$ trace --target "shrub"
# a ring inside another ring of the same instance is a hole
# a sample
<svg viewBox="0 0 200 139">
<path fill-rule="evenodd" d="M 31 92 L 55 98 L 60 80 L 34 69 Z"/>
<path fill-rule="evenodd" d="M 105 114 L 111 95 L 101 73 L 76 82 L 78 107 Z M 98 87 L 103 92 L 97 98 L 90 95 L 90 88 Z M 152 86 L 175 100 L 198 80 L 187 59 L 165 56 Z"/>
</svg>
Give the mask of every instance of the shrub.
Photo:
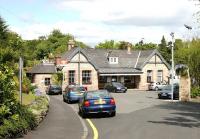
<svg viewBox="0 0 200 139">
<path fill-rule="evenodd" d="M 200 87 L 196 86 L 194 86 L 193 88 L 192 86 L 191 93 L 191 97 L 194 98 L 198 96 L 200 96 Z"/>
<path fill-rule="evenodd" d="M 8 138 L 17 137 L 22 135 L 27 132 L 27 131 L 36 127 L 36 119 L 34 115 L 33 115 L 31 111 L 29 111 L 27 107 L 19 104 L 18 103 L 14 109 L 13 107 L 11 113 L 13 110 L 17 110 L 14 112 L 16 113 L 11 116 L 7 118 L 4 118 L 2 124 L 0 126 L 0 138 Z"/>
</svg>

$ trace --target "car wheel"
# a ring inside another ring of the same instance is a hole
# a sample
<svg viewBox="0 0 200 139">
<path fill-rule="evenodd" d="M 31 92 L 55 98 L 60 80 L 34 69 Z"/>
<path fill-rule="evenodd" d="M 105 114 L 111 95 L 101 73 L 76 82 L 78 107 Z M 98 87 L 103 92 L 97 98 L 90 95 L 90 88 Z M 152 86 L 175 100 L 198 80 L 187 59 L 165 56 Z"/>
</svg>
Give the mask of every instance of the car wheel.
<svg viewBox="0 0 200 139">
<path fill-rule="evenodd" d="M 86 118 L 87 115 L 82 111 L 80 113 L 82 118 Z"/>
<path fill-rule="evenodd" d="M 112 117 L 116 116 L 116 112 L 113 112 L 109 115 Z"/>
<path fill-rule="evenodd" d="M 67 98 L 66 102 L 69 104 L 72 102 Z"/>
<path fill-rule="evenodd" d="M 63 96 L 63 102 L 66 102 L 65 98 Z"/>
<path fill-rule="evenodd" d="M 155 87 L 155 91 L 158 91 L 160 89 L 157 87 Z"/>
<path fill-rule="evenodd" d="M 116 89 L 113 89 L 113 92 L 116 93 L 117 92 Z"/>
</svg>

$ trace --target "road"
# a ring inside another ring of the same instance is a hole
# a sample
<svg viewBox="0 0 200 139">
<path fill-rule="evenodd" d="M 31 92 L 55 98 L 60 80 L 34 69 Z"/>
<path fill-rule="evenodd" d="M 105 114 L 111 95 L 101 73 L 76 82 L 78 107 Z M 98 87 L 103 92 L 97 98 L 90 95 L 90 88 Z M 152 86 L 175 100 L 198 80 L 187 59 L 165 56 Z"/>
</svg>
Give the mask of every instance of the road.
<svg viewBox="0 0 200 139">
<path fill-rule="evenodd" d="M 97 130 L 99 139 L 162 139 L 199 139 L 200 135 L 200 104 L 196 103 L 189 103 L 173 102 L 162 100 L 157 99 L 157 92 L 151 92 L 137 91 L 129 90 L 128 93 L 123 94 L 119 93 L 113 94 L 113 95 L 116 100 L 117 109 L 117 113 L 116 117 L 110 117 L 103 115 L 92 116 L 88 117 Z M 78 109 L 77 104 L 67 104 L 62 101 L 62 96 L 51 96 L 51 105 L 49 113 L 47 117 L 36 130 L 28 134 L 25 138 L 30 139 L 43 139 L 49 138 L 60 139 L 77 139 L 82 138 L 85 132 L 88 139 L 92 139 L 94 135 L 93 136 L 93 131 L 90 125 L 86 119 L 80 119 L 77 113 Z M 86 126 L 84 129 L 84 125 Z"/>
</svg>

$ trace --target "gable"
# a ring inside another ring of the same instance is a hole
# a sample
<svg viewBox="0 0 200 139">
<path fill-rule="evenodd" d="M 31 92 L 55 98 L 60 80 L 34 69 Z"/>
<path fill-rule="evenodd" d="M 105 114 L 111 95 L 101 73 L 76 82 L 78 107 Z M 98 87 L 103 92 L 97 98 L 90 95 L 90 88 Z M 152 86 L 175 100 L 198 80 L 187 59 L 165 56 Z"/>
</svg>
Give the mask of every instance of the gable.
<svg viewBox="0 0 200 139">
<path fill-rule="evenodd" d="M 161 58 L 157 55 L 156 54 L 154 55 L 150 58 L 149 63 L 155 63 L 156 64 L 163 63 Z"/>
<path fill-rule="evenodd" d="M 75 54 L 77 55 L 74 55 L 70 61 L 71 62 L 79 62 L 79 53 Z M 80 62 L 88 62 L 87 58 L 81 53 L 80 54 Z"/>
</svg>

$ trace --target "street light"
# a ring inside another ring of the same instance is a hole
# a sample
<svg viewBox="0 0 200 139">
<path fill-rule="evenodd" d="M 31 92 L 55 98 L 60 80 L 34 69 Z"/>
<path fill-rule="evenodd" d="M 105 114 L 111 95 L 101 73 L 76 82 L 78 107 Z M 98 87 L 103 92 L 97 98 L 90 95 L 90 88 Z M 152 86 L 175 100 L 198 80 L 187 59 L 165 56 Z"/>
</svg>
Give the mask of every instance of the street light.
<svg viewBox="0 0 200 139">
<path fill-rule="evenodd" d="M 62 73 L 62 80 L 61 85 L 63 87 L 61 87 L 63 91 L 64 87 L 64 78 L 65 76 L 64 71 L 62 71 L 64 67 L 65 66 L 57 66 L 57 71 L 61 71 Z"/>
<path fill-rule="evenodd" d="M 189 44 L 191 33 L 192 27 L 188 25 L 184 24 L 185 28 L 187 28 L 189 33 L 188 34 L 188 48 L 191 46 L 189 45 L 190 43 Z"/>
<path fill-rule="evenodd" d="M 170 34 L 172 38 L 171 50 L 172 54 L 172 65 L 171 70 L 172 74 L 171 85 L 171 98 L 173 102 L 174 85 L 174 32 L 171 32 Z"/>
</svg>

